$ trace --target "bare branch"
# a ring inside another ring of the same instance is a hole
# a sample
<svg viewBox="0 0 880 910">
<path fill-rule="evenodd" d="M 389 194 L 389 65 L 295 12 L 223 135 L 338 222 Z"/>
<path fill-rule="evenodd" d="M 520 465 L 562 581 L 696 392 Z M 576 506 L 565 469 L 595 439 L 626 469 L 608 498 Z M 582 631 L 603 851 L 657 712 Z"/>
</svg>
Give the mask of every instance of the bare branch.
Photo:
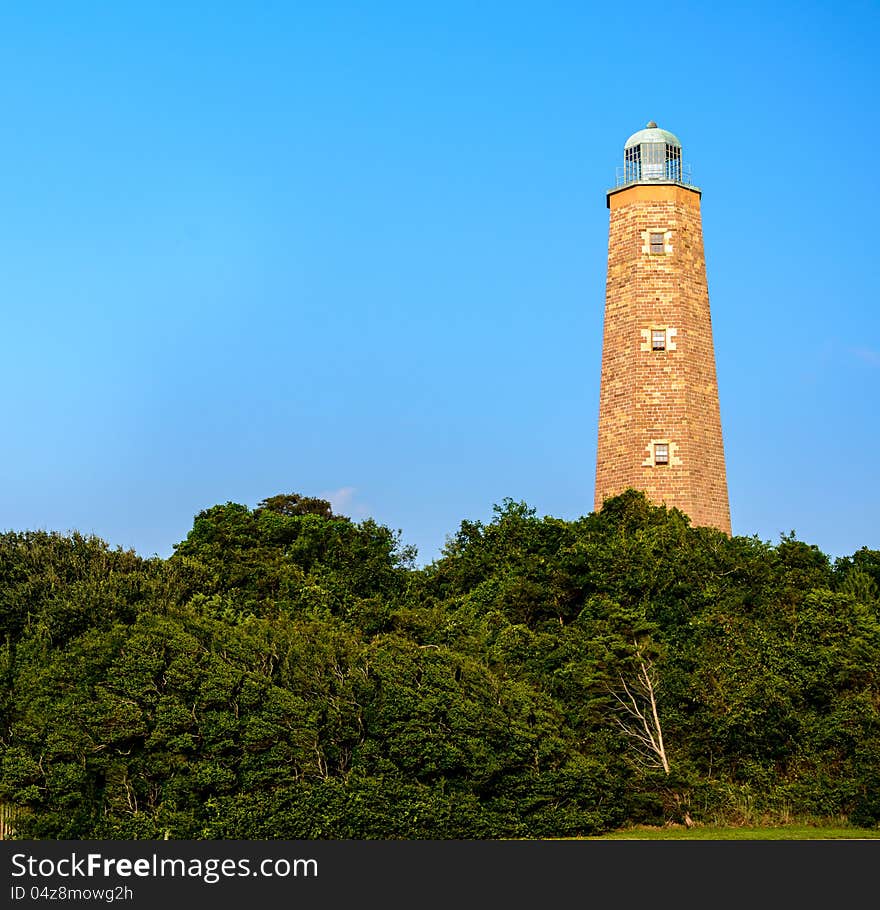
<svg viewBox="0 0 880 910">
<path fill-rule="evenodd" d="M 621 674 L 620 679 L 621 688 L 625 698 L 613 690 L 609 690 L 622 712 L 632 720 L 626 721 L 616 716 L 617 723 L 633 743 L 634 749 L 641 761 L 654 767 L 661 767 L 668 776 L 670 772 L 656 700 L 658 684 L 651 660 L 645 656 L 642 644 L 633 641 L 638 665 L 635 681 L 630 686 Z"/>
</svg>

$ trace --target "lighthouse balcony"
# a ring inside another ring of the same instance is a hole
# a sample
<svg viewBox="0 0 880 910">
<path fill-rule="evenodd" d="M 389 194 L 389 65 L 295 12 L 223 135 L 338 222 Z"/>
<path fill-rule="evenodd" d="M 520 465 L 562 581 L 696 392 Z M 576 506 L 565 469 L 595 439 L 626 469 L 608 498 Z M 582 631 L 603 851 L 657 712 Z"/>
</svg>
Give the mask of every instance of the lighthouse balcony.
<svg viewBox="0 0 880 910">
<path fill-rule="evenodd" d="M 625 165 L 617 167 L 616 174 L 615 189 L 638 183 L 668 183 L 677 184 L 687 187 L 694 187 L 691 164 L 682 163 L 680 159 L 671 158 L 665 161 L 653 162 L 627 161 Z"/>
</svg>

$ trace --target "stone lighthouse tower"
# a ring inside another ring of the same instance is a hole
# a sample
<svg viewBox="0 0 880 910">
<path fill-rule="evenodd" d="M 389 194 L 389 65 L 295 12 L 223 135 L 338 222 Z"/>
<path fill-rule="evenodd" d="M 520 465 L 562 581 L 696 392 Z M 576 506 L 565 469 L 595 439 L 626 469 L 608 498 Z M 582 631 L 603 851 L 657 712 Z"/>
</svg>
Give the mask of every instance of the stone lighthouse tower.
<svg viewBox="0 0 880 910">
<path fill-rule="evenodd" d="M 712 526 L 729 533 L 731 528 L 700 210 L 701 189 L 691 185 L 682 164 L 682 148 L 679 139 L 653 122 L 627 139 L 616 187 L 606 192 L 610 219 L 599 415 L 595 508 L 600 509 L 605 499 L 631 487 L 644 491 L 650 500 L 683 510 L 695 526 Z"/>
</svg>

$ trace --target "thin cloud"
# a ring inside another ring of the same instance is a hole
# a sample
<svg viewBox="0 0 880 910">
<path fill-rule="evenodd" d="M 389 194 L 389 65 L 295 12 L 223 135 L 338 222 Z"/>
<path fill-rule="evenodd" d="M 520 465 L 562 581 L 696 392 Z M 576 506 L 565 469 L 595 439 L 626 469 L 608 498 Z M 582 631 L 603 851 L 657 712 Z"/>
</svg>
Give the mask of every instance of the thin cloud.
<svg viewBox="0 0 880 910">
<path fill-rule="evenodd" d="M 349 486 L 345 486 L 338 489 L 321 493 L 320 497 L 330 502 L 333 512 L 337 514 L 347 514 L 357 517 L 366 517 L 368 513 L 366 507 L 353 501 L 355 498 L 356 488 Z"/>
<path fill-rule="evenodd" d="M 862 361 L 872 366 L 880 367 L 880 352 L 868 348 L 860 347 L 851 349 L 853 354 Z"/>
</svg>

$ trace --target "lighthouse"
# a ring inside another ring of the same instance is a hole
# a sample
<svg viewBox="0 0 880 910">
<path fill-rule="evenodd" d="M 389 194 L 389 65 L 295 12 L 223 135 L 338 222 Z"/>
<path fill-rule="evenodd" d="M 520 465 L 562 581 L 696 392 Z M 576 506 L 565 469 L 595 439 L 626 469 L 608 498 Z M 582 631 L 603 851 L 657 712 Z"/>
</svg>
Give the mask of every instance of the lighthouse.
<svg viewBox="0 0 880 910">
<path fill-rule="evenodd" d="M 695 526 L 713 526 L 729 534 L 731 527 L 700 208 L 701 190 L 691 183 L 678 137 L 653 122 L 627 139 L 615 186 L 606 193 L 610 215 L 596 466 L 595 509 L 600 509 L 604 500 L 629 488 L 644 491 L 651 501 L 682 510 Z"/>
</svg>

